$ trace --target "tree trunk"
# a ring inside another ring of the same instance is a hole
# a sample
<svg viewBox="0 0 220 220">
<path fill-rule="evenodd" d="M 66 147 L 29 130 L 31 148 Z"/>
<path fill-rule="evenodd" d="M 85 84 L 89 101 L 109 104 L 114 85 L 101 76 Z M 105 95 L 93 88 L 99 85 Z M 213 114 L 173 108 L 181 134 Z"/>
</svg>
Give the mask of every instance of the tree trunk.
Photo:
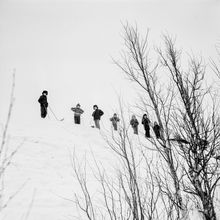
<svg viewBox="0 0 220 220">
<path fill-rule="evenodd" d="M 202 198 L 203 208 L 203 212 L 205 219 L 206 220 L 217 220 L 216 215 L 214 208 L 213 202 L 211 198 L 209 197 L 211 196 L 205 196 Z"/>
</svg>

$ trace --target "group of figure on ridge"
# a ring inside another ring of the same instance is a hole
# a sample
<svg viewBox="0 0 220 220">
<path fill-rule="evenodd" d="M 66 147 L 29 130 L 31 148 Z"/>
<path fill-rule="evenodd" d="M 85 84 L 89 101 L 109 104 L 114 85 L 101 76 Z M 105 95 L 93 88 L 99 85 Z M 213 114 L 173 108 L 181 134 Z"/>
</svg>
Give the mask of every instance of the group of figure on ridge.
<svg viewBox="0 0 220 220">
<path fill-rule="evenodd" d="M 48 104 L 47 99 L 48 91 L 44 90 L 38 101 L 40 104 L 41 113 L 41 117 L 44 118 L 47 116 L 47 112 Z M 94 111 L 93 110 L 92 116 L 94 120 L 95 126 L 96 128 L 100 129 L 100 124 L 101 116 L 105 113 L 100 109 L 99 109 L 97 105 L 92 106 Z M 80 104 L 77 104 L 76 107 L 72 107 L 71 109 L 74 113 L 74 120 L 75 124 L 80 124 L 81 122 L 81 116 L 84 112 L 85 111 L 81 108 Z M 147 116 L 147 114 L 144 114 L 142 118 L 142 123 L 145 131 L 145 135 L 146 139 L 151 137 L 150 132 L 150 128 L 151 122 Z M 132 115 L 132 117 L 130 121 L 130 125 L 132 126 L 134 133 L 134 134 L 138 135 L 138 127 L 139 123 L 135 115 Z M 110 120 L 115 131 L 119 130 L 118 129 L 118 123 L 120 120 L 117 114 L 115 112 L 110 119 Z M 154 122 L 153 129 L 156 136 L 156 138 L 161 138 L 161 131 L 160 127 L 157 122 Z"/>
<path fill-rule="evenodd" d="M 142 118 L 142 122 L 145 132 L 145 136 L 146 138 L 150 138 L 151 137 L 150 132 L 151 121 L 150 120 L 147 115 L 148 114 L 144 114 Z M 139 123 L 135 115 L 132 115 L 132 119 L 130 120 L 130 124 L 132 127 L 134 131 L 135 132 L 133 133 L 138 135 L 138 127 Z M 153 126 L 153 130 L 157 139 L 161 138 L 161 129 L 158 123 L 155 121 Z"/>
<path fill-rule="evenodd" d="M 48 109 L 48 103 L 47 99 L 48 91 L 44 90 L 38 100 L 39 104 L 40 102 L 41 117 L 44 118 L 47 116 L 47 111 L 48 113 L 47 107 Z M 95 127 L 99 129 L 100 129 L 100 122 L 101 116 L 105 113 L 100 109 L 99 109 L 97 105 L 94 105 L 93 108 L 94 110 L 92 114 L 95 123 Z M 80 124 L 81 122 L 81 114 L 85 113 L 84 112 L 81 108 L 80 104 L 77 104 L 76 107 L 72 107 L 71 109 L 74 113 L 74 120 L 75 124 Z"/>
<path fill-rule="evenodd" d="M 94 110 L 92 114 L 94 120 L 95 126 L 96 128 L 100 129 L 100 122 L 101 116 L 105 113 L 100 109 L 99 109 L 97 105 L 94 105 L 93 108 Z M 76 107 L 72 107 L 71 109 L 74 113 L 74 120 L 75 124 L 80 124 L 81 119 L 79 118 L 81 118 L 81 114 L 85 113 L 84 112 L 81 108 L 80 104 L 77 104 Z"/>
</svg>

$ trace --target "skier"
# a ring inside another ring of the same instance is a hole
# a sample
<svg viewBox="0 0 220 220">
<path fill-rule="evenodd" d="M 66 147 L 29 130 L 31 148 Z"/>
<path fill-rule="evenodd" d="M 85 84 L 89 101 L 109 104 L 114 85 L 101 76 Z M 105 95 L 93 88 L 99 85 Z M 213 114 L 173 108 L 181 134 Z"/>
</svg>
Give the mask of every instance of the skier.
<svg viewBox="0 0 220 220">
<path fill-rule="evenodd" d="M 133 133 L 138 135 L 138 127 L 139 123 L 135 116 L 136 115 L 132 115 L 132 120 L 131 118 L 130 123 L 134 131 L 135 132 Z"/>
<path fill-rule="evenodd" d="M 45 118 L 47 114 L 47 110 L 48 104 L 47 99 L 48 91 L 44 90 L 42 93 L 42 94 L 38 100 L 39 104 L 40 102 L 41 112 L 41 117 L 44 118 Z"/>
<path fill-rule="evenodd" d="M 155 120 L 154 124 L 153 129 L 157 139 L 161 138 L 160 131 L 161 129 L 157 122 Z"/>
<path fill-rule="evenodd" d="M 120 120 L 116 113 L 114 113 L 113 117 L 110 118 L 110 120 L 112 123 L 114 130 L 117 131 L 117 124 Z"/>
<path fill-rule="evenodd" d="M 146 138 L 150 138 L 150 121 L 148 117 L 147 118 L 147 114 L 144 114 L 142 118 L 142 123 L 144 127 L 145 131 L 145 136 Z"/>
<path fill-rule="evenodd" d="M 71 109 L 74 113 L 74 120 L 75 124 L 80 124 L 80 123 L 81 119 L 80 121 L 81 117 L 80 119 L 81 114 L 85 113 L 84 112 L 80 107 L 81 107 L 80 104 L 77 104 L 76 107 L 72 107 Z"/>
<path fill-rule="evenodd" d="M 101 116 L 105 113 L 103 111 L 99 109 L 97 105 L 95 105 L 93 106 L 94 112 L 92 114 L 95 124 L 95 127 L 99 129 L 100 129 L 100 122 Z"/>
</svg>

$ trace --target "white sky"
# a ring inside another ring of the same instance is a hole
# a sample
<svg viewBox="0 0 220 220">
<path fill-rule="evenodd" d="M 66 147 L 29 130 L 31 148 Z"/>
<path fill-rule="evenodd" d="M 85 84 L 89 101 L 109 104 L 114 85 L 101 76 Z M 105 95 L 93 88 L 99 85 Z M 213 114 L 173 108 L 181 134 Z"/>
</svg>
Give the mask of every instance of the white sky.
<svg viewBox="0 0 220 220">
<path fill-rule="evenodd" d="M 0 0 L 0 123 L 4 119 L 8 104 L 8 98 L 10 94 L 11 69 L 16 68 L 16 102 L 14 114 L 21 119 L 38 116 L 39 112 L 39 107 L 37 100 L 43 89 L 47 89 L 49 93 L 48 100 L 55 112 L 59 115 L 63 115 L 73 105 L 80 102 L 89 118 L 92 111 L 92 105 L 97 103 L 107 114 L 111 114 L 117 103 L 116 91 L 123 96 L 125 100 L 131 100 L 136 94 L 123 74 L 112 62 L 111 57 L 118 58 L 120 51 L 123 47 L 122 32 L 122 23 L 128 22 L 132 24 L 136 23 L 143 33 L 150 27 L 150 40 L 153 45 L 159 43 L 161 34 L 165 32 L 176 36 L 178 44 L 181 48 L 201 54 L 207 57 L 215 56 L 215 45 L 220 38 L 220 0 L 194 1 L 170 1 L 166 0 L 148 1 L 127 1 L 105 0 L 101 1 L 87 0 L 80 1 L 46 0 Z"/>
</svg>

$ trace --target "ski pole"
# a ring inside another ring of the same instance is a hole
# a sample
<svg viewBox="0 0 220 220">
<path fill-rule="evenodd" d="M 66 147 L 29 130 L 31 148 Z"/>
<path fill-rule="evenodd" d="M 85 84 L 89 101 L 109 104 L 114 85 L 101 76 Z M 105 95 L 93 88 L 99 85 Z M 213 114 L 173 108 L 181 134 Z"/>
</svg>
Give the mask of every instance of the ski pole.
<svg viewBox="0 0 220 220">
<path fill-rule="evenodd" d="M 51 112 L 57 121 L 59 121 L 59 119 L 58 119 L 53 111 L 50 106 L 48 106 Z"/>
</svg>

